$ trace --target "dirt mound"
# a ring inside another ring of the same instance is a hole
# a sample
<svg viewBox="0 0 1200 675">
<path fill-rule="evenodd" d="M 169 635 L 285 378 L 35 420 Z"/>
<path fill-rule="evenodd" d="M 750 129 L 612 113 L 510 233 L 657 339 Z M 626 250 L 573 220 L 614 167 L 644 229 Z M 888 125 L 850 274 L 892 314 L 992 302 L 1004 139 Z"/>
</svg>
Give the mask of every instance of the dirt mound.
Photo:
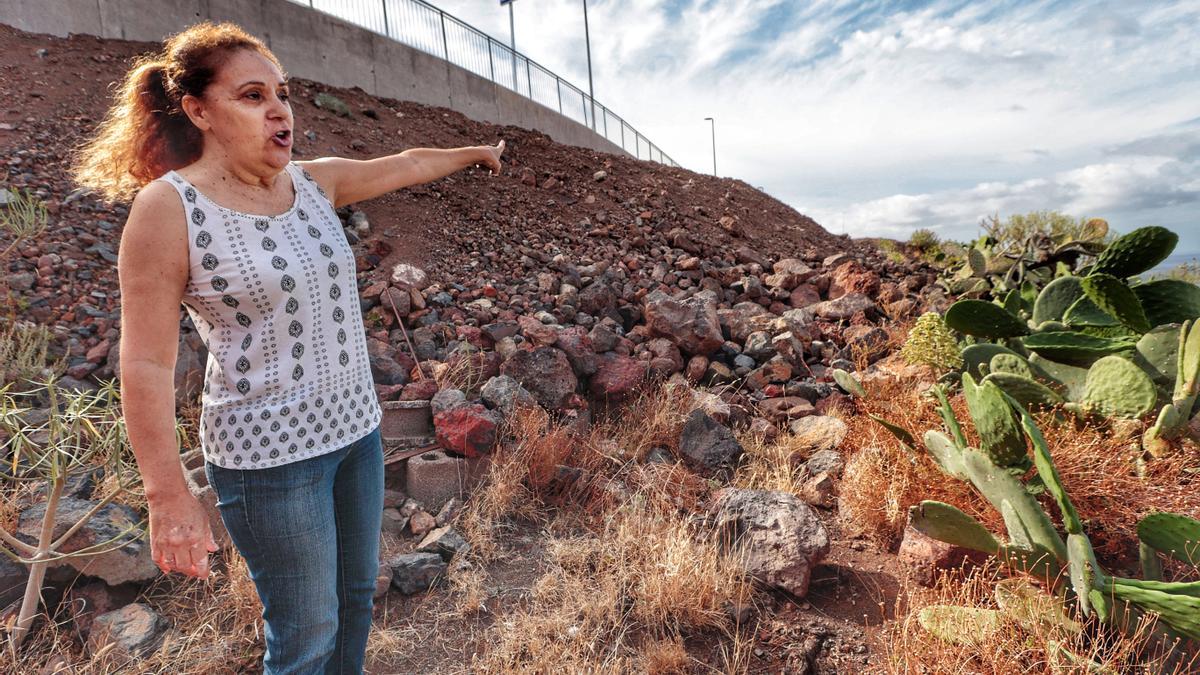
<svg viewBox="0 0 1200 675">
<path fill-rule="evenodd" d="M 506 141 L 504 175 L 491 177 L 482 167 L 356 205 L 367 213 L 374 232 L 394 245 L 388 263 L 403 261 L 427 268 L 437 282 L 451 283 L 519 261 L 525 247 L 577 254 L 582 265 L 598 249 L 651 246 L 651 237 L 636 242 L 637 234 L 667 233 L 681 227 L 698 243 L 697 252 L 730 257 L 737 248 L 747 247 L 768 258 L 797 257 L 816 260 L 847 247 L 847 240 L 830 235 L 812 220 L 739 180 L 720 179 L 647 161 L 556 143 L 538 131 L 478 122 L 450 109 L 370 96 L 360 89 L 336 89 L 301 78 L 293 81 L 297 160 L 332 155 L 366 159 L 418 147 L 446 148 Z M 0 98 L 7 102 L 0 114 L 0 149 L 7 158 L 8 188 L 33 188 L 56 208 L 56 229 L 76 228 L 115 248 L 126 210 L 105 208 L 89 197 L 69 198 L 75 188 L 64 175 L 70 148 L 89 135 L 108 107 L 110 94 L 135 55 L 156 49 L 153 43 L 105 40 L 81 34 L 64 38 L 28 33 L 0 24 Z M 312 100 L 318 92 L 331 92 L 349 105 L 352 115 L 343 119 L 316 107 Z M 99 286 L 115 287 L 115 269 L 94 271 Z M 102 220 L 118 227 L 104 229 L 96 225 Z M 58 238 L 52 233 L 44 249 Z"/>
</svg>

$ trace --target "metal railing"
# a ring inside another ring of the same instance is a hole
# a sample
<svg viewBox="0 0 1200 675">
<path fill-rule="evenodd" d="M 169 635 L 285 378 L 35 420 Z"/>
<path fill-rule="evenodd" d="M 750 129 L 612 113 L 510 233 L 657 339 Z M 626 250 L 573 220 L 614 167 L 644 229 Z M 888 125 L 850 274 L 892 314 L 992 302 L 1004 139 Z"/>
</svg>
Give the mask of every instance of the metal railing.
<svg viewBox="0 0 1200 675">
<path fill-rule="evenodd" d="M 679 165 L 619 116 L 558 75 L 494 38 L 423 0 L 289 0 L 344 20 L 445 60 L 526 97 L 586 126 L 635 157 L 675 167 Z"/>
</svg>

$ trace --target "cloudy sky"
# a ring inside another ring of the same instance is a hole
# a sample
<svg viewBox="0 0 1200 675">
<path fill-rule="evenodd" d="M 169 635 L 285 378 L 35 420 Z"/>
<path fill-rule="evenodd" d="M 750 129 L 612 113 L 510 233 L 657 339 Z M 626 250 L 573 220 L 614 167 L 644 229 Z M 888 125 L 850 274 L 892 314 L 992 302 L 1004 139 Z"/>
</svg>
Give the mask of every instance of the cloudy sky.
<svg viewBox="0 0 1200 675">
<path fill-rule="evenodd" d="M 708 116 L 715 117 L 718 174 L 742 179 L 811 216 L 832 232 L 902 238 L 924 226 L 954 239 L 974 238 L 981 217 L 1055 208 L 1077 216 L 1102 216 L 1120 230 L 1161 223 L 1182 235 L 1179 253 L 1200 252 L 1200 1 L 1011 2 L 839 0 L 589 0 L 588 9 L 596 99 L 624 117 L 684 167 L 703 173 L 713 170 Z M 515 0 L 516 48 L 586 90 L 587 76 L 581 0 Z M 508 43 L 509 11 L 496 0 L 433 0 L 436 5 Z"/>
</svg>

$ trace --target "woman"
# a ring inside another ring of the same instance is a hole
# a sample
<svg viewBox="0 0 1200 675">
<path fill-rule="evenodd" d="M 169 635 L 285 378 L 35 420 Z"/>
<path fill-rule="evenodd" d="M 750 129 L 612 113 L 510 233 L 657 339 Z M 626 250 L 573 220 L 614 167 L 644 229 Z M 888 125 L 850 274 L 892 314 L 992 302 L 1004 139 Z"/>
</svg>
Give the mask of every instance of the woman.
<svg viewBox="0 0 1200 675">
<path fill-rule="evenodd" d="M 357 292 L 354 257 L 333 208 L 483 164 L 499 175 L 504 144 L 443 150 L 415 149 L 367 161 L 333 158 L 292 162 L 293 118 L 285 75 L 275 56 L 258 40 L 232 24 L 200 23 L 166 40 L 163 53 L 139 60 L 126 76 L 122 90 L 95 138 L 81 149 L 75 179 L 113 201 L 134 196 L 121 241 L 118 268 L 122 299 L 120 359 L 123 406 L 132 447 L 142 474 L 149 508 L 152 557 L 162 570 L 206 579 L 209 553 L 218 550 L 201 504 L 187 489 L 175 440 L 174 373 L 182 302 L 209 350 L 199 431 L 207 475 L 218 496 L 218 509 L 236 547 L 244 557 L 264 608 L 267 673 L 361 672 L 371 619 L 382 510 L 383 474 L 379 403 L 373 388 Z"/>
</svg>

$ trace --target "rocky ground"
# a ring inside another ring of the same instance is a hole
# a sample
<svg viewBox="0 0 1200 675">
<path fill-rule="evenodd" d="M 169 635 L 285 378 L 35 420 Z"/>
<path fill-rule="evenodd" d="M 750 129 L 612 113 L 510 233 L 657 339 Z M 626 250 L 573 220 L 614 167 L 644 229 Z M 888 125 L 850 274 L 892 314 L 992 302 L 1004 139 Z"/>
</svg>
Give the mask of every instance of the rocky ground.
<svg viewBox="0 0 1200 675">
<path fill-rule="evenodd" d="M 730 427 L 770 438 L 783 433 L 837 435 L 825 413 L 846 400 L 830 380 L 830 368 L 851 369 L 884 356 L 889 348 L 888 319 L 905 319 L 942 300 L 932 269 L 888 261 L 873 247 L 831 235 L 810 219 L 745 183 L 553 142 L 536 131 L 476 122 L 452 111 L 294 80 L 297 159 L 334 155 L 365 159 L 417 147 L 451 147 L 507 141 L 502 176 L 477 168 L 341 210 L 355 251 L 375 377 L 381 400 L 434 400 L 437 443 L 456 456 L 486 456 L 497 442 L 496 430 L 513 405 L 529 399 L 583 432 L 597 411 L 635 396 L 653 381 L 675 381 L 711 388 L 712 398 L 685 433 L 676 456 L 699 473 L 710 473 L 734 462 L 741 451 L 723 440 Z M 133 57 L 154 45 L 74 36 L 62 39 L 0 27 L 0 156 L 4 164 L 3 188 L 34 190 L 52 212 L 48 233 L 15 251 L 5 272 L 22 318 L 51 327 L 68 362 L 68 382 L 83 386 L 119 372 L 120 300 L 115 263 L 126 207 L 106 206 L 71 184 L 65 174 L 71 148 L 87 137 L 107 108 L 107 95 Z M 813 516 L 831 533 L 832 546 L 803 589 L 780 585 L 775 621 L 781 634 L 807 625 L 807 661 L 823 662 L 827 671 L 866 663 L 870 630 L 884 619 L 895 593 L 894 559 L 839 535 L 831 510 Z M 194 403 L 202 384 L 205 349 L 181 311 L 183 333 L 176 379 L 180 404 Z M 395 494 L 388 506 L 397 512 L 398 531 L 418 538 L 444 522 Z M 812 473 L 810 503 L 833 507 L 836 475 L 833 465 Z M 349 108 L 345 117 L 313 104 L 318 93 L 332 93 Z M 770 670 L 772 634 L 765 634 L 760 662 Z M 414 347 L 410 351 L 396 316 L 402 317 Z M 436 559 L 448 548 L 424 541 Z M 458 382 L 461 392 L 437 385 Z"/>
</svg>

